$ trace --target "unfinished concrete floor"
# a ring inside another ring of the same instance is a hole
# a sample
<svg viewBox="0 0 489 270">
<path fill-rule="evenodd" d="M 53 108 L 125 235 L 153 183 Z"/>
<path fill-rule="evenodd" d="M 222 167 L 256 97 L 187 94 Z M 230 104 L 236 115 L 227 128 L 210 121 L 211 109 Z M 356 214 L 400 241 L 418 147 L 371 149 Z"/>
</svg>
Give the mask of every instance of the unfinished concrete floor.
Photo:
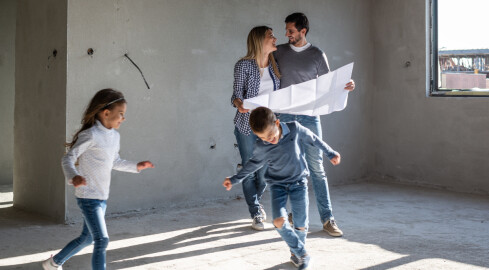
<svg viewBox="0 0 489 270">
<path fill-rule="evenodd" d="M 311 194 L 311 220 L 307 246 L 314 260 L 313 269 L 489 269 L 489 197 L 463 194 L 398 185 L 363 183 L 359 184 L 330 187 L 336 219 L 345 234 L 343 238 L 332 238 L 322 231 L 314 199 Z M 161 209 L 109 217 L 107 221 L 111 240 L 107 253 L 107 269 L 296 269 L 288 260 L 289 254 L 286 245 L 268 222 L 266 232 L 251 231 L 244 200 L 231 199 L 217 202 L 203 203 L 200 207 L 181 209 Z M 81 223 L 69 225 L 59 225 L 9 208 L 7 203 L 0 204 L 0 254 L 0 269 L 40 269 L 39 262 L 57 251 L 81 232 Z M 66 263 L 63 269 L 90 269 L 91 248 L 87 248 Z M 271 212 L 268 194 L 265 195 L 265 209 Z M 2 198 L 9 198 L 4 191 Z"/>
</svg>

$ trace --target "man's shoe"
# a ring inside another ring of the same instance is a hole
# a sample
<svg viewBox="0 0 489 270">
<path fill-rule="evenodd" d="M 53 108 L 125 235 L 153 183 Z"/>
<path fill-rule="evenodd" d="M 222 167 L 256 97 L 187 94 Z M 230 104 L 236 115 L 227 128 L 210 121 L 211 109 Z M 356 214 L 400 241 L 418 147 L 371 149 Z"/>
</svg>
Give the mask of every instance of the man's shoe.
<svg viewBox="0 0 489 270">
<path fill-rule="evenodd" d="M 300 260 L 300 263 L 298 267 L 299 270 L 304 270 L 309 269 L 309 268 L 311 264 L 311 258 L 310 256 L 306 254 L 307 255 L 302 256 Z"/>
<path fill-rule="evenodd" d="M 256 216 L 255 218 L 254 216 L 252 223 L 252 227 L 253 229 L 258 231 L 262 231 L 264 230 L 264 226 L 263 219 L 261 216 Z"/>
<path fill-rule="evenodd" d="M 337 237 L 343 236 L 343 232 L 339 229 L 335 221 L 336 220 L 329 220 L 325 222 L 323 226 L 323 230 L 327 232 L 328 234 L 332 236 Z"/>
<path fill-rule="evenodd" d="M 62 266 L 59 266 L 54 262 L 52 257 L 50 257 L 50 258 L 42 262 L 42 266 L 44 270 L 62 270 Z"/>
<path fill-rule="evenodd" d="M 299 266 L 301 262 L 300 259 L 296 256 L 294 255 L 296 254 L 291 253 L 291 255 L 290 260 L 292 264 L 296 267 L 300 267 Z"/>
<path fill-rule="evenodd" d="M 288 216 L 288 220 L 291 226 L 293 225 L 293 217 L 292 213 L 289 213 Z"/>
</svg>

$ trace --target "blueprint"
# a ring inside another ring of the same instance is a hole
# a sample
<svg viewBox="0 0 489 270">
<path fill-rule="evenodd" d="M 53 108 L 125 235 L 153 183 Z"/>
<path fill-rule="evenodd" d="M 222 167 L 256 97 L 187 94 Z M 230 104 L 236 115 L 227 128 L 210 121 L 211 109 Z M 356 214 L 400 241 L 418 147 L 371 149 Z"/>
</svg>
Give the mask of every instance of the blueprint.
<svg viewBox="0 0 489 270">
<path fill-rule="evenodd" d="M 312 116 L 323 115 L 342 110 L 346 107 L 349 91 L 344 90 L 346 84 L 350 81 L 353 67 L 353 62 L 334 71 L 330 72 L 315 79 L 277 90 L 277 91 L 261 94 L 253 98 L 245 99 L 243 105 L 247 109 L 253 109 L 262 106 L 267 107 L 276 113 L 285 113 L 299 115 L 305 115 Z"/>
</svg>

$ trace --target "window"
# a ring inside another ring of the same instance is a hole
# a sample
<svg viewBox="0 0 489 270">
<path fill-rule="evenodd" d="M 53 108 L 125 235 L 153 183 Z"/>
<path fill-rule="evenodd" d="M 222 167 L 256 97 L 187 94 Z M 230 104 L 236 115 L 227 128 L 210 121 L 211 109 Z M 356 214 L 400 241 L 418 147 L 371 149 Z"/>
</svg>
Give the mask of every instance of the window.
<svg viewBox="0 0 489 270">
<path fill-rule="evenodd" d="M 489 10 L 489 0 L 427 0 L 427 4 L 429 20 L 428 58 L 429 65 L 428 92 L 429 96 L 489 96 L 489 35 L 487 30 Z"/>
</svg>

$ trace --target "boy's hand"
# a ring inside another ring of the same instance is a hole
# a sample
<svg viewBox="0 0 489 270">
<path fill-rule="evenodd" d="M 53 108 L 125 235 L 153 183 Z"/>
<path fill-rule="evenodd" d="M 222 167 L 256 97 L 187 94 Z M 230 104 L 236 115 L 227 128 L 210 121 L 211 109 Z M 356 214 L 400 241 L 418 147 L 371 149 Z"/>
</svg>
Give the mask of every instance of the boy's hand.
<svg viewBox="0 0 489 270">
<path fill-rule="evenodd" d="M 139 171 L 149 168 L 154 168 L 154 164 L 153 166 L 152 162 L 148 161 L 142 161 L 137 164 L 137 170 Z"/>
<path fill-rule="evenodd" d="M 340 164 L 341 160 L 341 157 L 339 153 L 338 154 L 338 155 L 332 158 L 330 161 L 333 165 L 337 165 Z"/>
<path fill-rule="evenodd" d="M 226 189 L 227 191 L 231 190 L 232 186 L 232 184 L 229 178 L 226 178 L 223 183 L 223 185 Z"/>
<path fill-rule="evenodd" d="M 75 176 L 72 180 L 72 182 L 74 187 L 85 186 L 87 185 L 86 180 L 85 178 L 79 175 Z"/>
</svg>

